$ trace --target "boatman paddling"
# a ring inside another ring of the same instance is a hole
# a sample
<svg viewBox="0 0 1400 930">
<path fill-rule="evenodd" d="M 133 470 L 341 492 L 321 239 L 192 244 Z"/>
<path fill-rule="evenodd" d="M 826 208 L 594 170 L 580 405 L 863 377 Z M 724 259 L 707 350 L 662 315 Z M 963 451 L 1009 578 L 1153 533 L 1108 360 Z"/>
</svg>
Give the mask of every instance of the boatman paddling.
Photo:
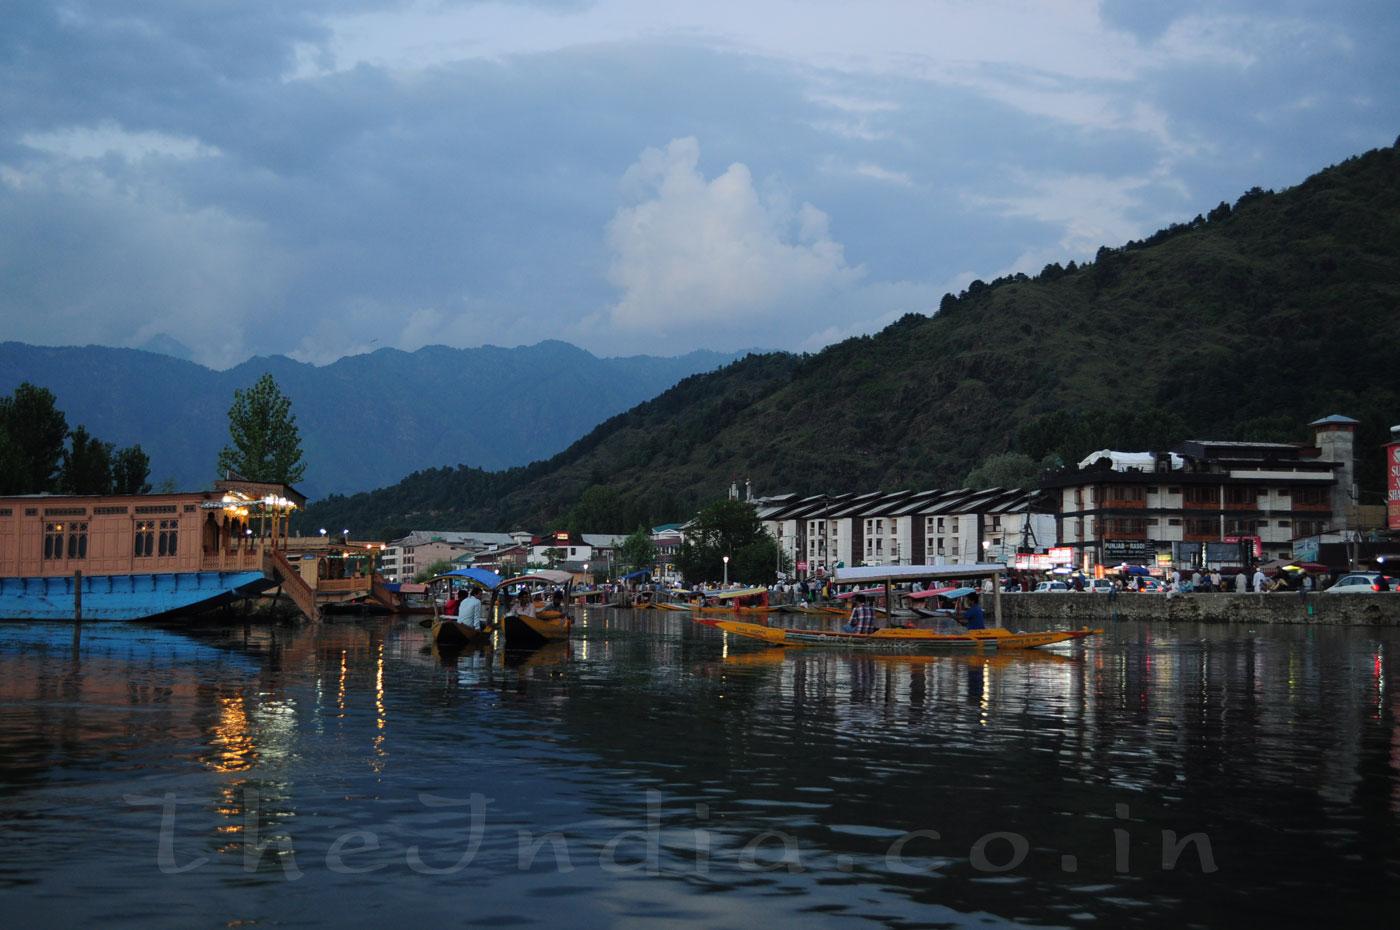
<svg viewBox="0 0 1400 930">
<path fill-rule="evenodd" d="M 877 630 L 873 608 L 866 603 L 865 595 L 857 593 L 854 597 L 854 603 L 849 621 L 844 628 L 846 632 L 862 634 L 871 634 Z"/>
<path fill-rule="evenodd" d="M 979 602 L 979 595 L 975 592 L 966 595 L 966 608 L 960 605 L 954 617 L 967 630 L 982 630 L 986 628 L 984 612 Z"/>
</svg>

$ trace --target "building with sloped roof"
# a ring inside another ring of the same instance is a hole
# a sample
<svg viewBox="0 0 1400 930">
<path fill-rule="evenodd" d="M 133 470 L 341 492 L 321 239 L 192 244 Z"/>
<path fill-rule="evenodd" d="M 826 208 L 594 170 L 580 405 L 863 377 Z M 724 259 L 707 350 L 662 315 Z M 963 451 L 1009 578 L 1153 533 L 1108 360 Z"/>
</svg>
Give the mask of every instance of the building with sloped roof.
<svg viewBox="0 0 1400 930">
<path fill-rule="evenodd" d="M 1055 521 L 1050 498 L 1035 489 L 1004 488 L 974 489 L 962 488 L 885 492 L 872 491 L 805 496 L 788 494 L 759 498 L 755 502 L 760 520 L 801 575 L 821 575 L 840 565 L 968 564 L 986 561 L 1009 561 L 1019 549 L 1040 550 L 1055 544 Z"/>
</svg>

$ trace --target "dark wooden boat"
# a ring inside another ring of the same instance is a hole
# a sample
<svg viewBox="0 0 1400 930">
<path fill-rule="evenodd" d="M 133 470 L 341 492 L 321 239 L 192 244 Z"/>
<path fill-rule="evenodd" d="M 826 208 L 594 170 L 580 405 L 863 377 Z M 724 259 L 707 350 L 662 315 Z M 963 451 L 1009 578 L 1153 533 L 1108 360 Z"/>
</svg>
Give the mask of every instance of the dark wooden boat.
<svg viewBox="0 0 1400 930">
<path fill-rule="evenodd" d="M 502 621 L 502 633 L 506 648 L 529 648 L 567 639 L 572 625 L 572 620 L 567 616 L 554 611 L 548 611 L 545 616 L 532 617 L 518 614 L 507 614 Z"/>
<path fill-rule="evenodd" d="M 464 625 L 454 620 L 448 619 L 439 619 L 433 623 L 431 630 L 432 641 L 439 646 L 466 646 L 489 642 L 491 635 L 491 629 L 483 630 Z"/>
</svg>

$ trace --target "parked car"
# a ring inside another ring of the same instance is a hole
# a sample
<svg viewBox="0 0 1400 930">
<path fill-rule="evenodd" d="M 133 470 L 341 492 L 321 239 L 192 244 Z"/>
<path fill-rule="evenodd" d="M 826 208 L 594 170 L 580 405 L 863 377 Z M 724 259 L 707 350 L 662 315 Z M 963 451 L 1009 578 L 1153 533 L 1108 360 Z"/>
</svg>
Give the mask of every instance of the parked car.
<svg viewBox="0 0 1400 930">
<path fill-rule="evenodd" d="M 1326 589 L 1323 593 L 1374 593 L 1380 591 L 1379 580 L 1382 576 L 1378 573 L 1351 573 L 1342 576 L 1335 584 Z M 1387 576 L 1387 590 L 1396 591 L 1396 581 Z"/>
<path fill-rule="evenodd" d="M 1087 579 L 1085 583 L 1085 591 L 1091 593 L 1108 593 L 1114 590 L 1113 583 L 1107 579 Z"/>
<path fill-rule="evenodd" d="M 1166 591 L 1166 585 L 1160 580 L 1150 578 L 1141 582 L 1139 590 L 1145 593 L 1160 593 Z"/>
<path fill-rule="evenodd" d="M 1044 581 L 1036 585 L 1035 593 L 1048 592 L 1053 592 L 1057 593 L 1070 591 L 1069 585 L 1061 581 Z"/>
</svg>

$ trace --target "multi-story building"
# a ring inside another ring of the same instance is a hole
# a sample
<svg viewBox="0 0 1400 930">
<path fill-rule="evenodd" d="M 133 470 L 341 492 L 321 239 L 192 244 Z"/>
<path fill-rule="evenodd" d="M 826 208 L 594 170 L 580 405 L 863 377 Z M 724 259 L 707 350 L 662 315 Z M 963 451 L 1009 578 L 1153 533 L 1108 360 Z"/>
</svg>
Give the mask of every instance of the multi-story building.
<svg viewBox="0 0 1400 930">
<path fill-rule="evenodd" d="M 1356 420 L 1332 416 L 1313 422 L 1315 445 L 1192 440 L 1167 453 L 1098 452 L 1043 482 L 1057 506 L 1057 533 L 1061 546 L 1072 547 L 1081 568 L 1127 563 L 1232 564 L 1244 558 L 1291 558 L 1292 540 L 1346 527 L 1354 520 L 1353 445 Z"/>
<path fill-rule="evenodd" d="M 1036 490 L 992 488 L 834 494 L 805 497 L 789 494 L 757 499 L 758 515 L 800 575 L 824 573 L 838 566 L 898 564 L 971 564 L 986 561 L 1007 561 L 1018 551 L 1040 549 L 1054 545 L 1055 521 L 1049 499 Z"/>
<path fill-rule="evenodd" d="M 468 531 L 441 531 L 415 530 L 408 535 L 387 545 L 380 559 L 380 572 L 388 582 L 412 581 L 416 574 L 437 562 L 454 562 L 465 556 L 473 556 L 492 548 L 508 546 L 521 537 L 529 540 L 529 534 Z"/>
</svg>

